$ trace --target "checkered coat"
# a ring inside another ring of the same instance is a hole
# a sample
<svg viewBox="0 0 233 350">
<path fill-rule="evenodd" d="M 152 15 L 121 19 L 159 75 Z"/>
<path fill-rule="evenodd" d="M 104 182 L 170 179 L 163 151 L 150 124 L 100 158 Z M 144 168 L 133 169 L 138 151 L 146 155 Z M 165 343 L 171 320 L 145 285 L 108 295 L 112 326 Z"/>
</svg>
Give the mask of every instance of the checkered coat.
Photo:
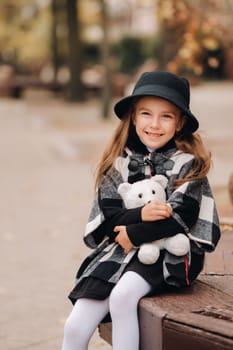
<svg viewBox="0 0 233 350">
<path fill-rule="evenodd" d="M 186 182 L 174 190 L 174 180 L 182 178 L 188 173 L 193 166 L 194 159 L 193 155 L 178 151 L 174 146 L 162 152 L 155 151 L 149 154 L 137 153 L 126 148 L 123 156 L 117 158 L 113 172 L 109 175 L 103 176 L 101 184 L 96 193 L 84 235 L 84 241 L 86 245 L 94 250 L 82 266 L 77 275 L 77 283 L 85 277 L 93 276 L 116 284 L 125 268 L 137 251 L 136 247 L 143 243 L 174 235 L 179 232 L 186 233 L 192 243 L 191 248 L 198 252 L 214 251 L 220 237 L 219 221 L 212 193 L 207 178 L 202 180 Z M 167 201 L 173 208 L 172 218 L 153 222 L 141 222 L 140 208 L 127 210 L 123 206 L 122 201 L 117 191 L 119 184 L 126 181 L 133 182 L 149 176 L 150 170 L 149 165 L 142 166 L 135 174 L 127 168 L 131 158 L 137 159 L 141 165 L 148 156 L 154 165 L 154 173 L 164 175 L 168 178 L 167 193 Z M 163 272 L 164 280 L 169 284 L 182 287 L 186 283 L 180 279 L 180 267 L 184 260 L 165 251 L 163 266 Z M 135 248 L 126 255 L 121 247 L 115 242 L 113 229 L 116 224 L 126 225 L 127 232 Z M 189 253 L 189 264 L 191 257 Z"/>
</svg>

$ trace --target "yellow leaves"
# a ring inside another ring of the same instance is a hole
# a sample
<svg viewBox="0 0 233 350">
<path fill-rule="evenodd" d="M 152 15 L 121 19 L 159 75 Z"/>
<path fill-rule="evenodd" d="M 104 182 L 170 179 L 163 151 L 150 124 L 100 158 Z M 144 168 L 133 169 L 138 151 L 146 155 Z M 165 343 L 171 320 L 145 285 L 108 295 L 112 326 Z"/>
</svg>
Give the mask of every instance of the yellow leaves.
<svg viewBox="0 0 233 350">
<path fill-rule="evenodd" d="M 202 42 L 203 47 L 208 50 L 213 51 L 219 48 L 219 43 L 216 38 L 212 37 L 207 37 L 203 39 Z"/>
<path fill-rule="evenodd" d="M 159 6 L 159 17 L 162 21 L 166 21 L 169 22 L 169 26 L 175 25 L 175 24 L 184 22 L 188 19 L 189 15 L 189 10 L 186 5 L 184 1 L 180 1 L 176 0 L 177 1 L 171 0 L 161 0 Z"/>
<path fill-rule="evenodd" d="M 216 27 L 216 19 L 213 15 L 209 16 L 209 15 L 201 12 L 201 10 L 194 6 L 191 1 L 189 2 L 182 0 L 160 0 L 158 4 L 159 8 L 158 14 L 160 17 L 163 28 L 164 36 L 166 38 L 172 37 L 173 41 L 168 44 L 173 47 L 169 51 L 174 53 L 172 58 L 168 56 L 168 61 L 167 68 L 174 72 L 187 71 L 192 72 L 197 75 L 201 75 L 203 73 L 206 64 L 213 69 L 217 69 L 221 63 L 216 57 L 208 57 L 208 52 L 215 51 L 221 47 L 221 43 L 222 37 Z"/>
<path fill-rule="evenodd" d="M 37 43 L 37 45 L 35 45 L 35 37 L 32 35 L 28 35 L 24 37 L 25 45 L 19 47 L 18 50 L 18 59 L 20 63 L 29 63 L 34 60 L 36 61 L 45 60 L 47 56 L 48 58 L 49 52 L 48 45 L 42 42 Z"/>
<path fill-rule="evenodd" d="M 160 8 L 159 15 L 161 20 L 168 20 L 172 18 L 174 14 L 174 10 L 172 1 L 170 0 L 162 0 L 160 3 Z"/>
<path fill-rule="evenodd" d="M 209 57 L 207 61 L 209 66 L 210 67 L 215 69 L 219 67 L 220 63 L 220 62 L 217 58 L 213 57 Z"/>
<path fill-rule="evenodd" d="M 186 47 L 184 47 L 180 49 L 178 53 L 181 58 L 186 59 L 190 58 L 192 55 L 192 50 L 191 52 L 190 48 Z"/>
<path fill-rule="evenodd" d="M 30 63 L 34 60 L 45 60 L 49 56 L 50 48 L 49 42 L 50 38 L 50 25 L 51 21 L 50 14 L 47 7 L 47 9 L 43 7 L 37 15 L 27 20 L 22 20 L 19 14 L 16 12 L 12 21 L 4 21 L 3 18 L 0 22 L 0 50 L 3 54 L 7 54 L 9 52 L 16 52 L 17 62 L 20 63 Z"/>
<path fill-rule="evenodd" d="M 100 22 L 100 15 L 101 17 L 100 11 L 101 11 L 99 2 L 95 0 L 92 0 L 88 1 L 82 0 L 79 5 L 80 7 L 80 9 L 82 21 L 85 24 L 95 24 Z"/>
</svg>

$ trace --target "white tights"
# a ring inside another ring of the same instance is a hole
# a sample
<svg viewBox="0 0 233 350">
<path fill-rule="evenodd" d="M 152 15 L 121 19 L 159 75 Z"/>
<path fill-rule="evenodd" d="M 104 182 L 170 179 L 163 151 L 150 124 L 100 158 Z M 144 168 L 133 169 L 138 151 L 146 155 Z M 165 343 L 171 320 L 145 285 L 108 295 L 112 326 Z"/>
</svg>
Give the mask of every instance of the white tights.
<svg viewBox="0 0 233 350">
<path fill-rule="evenodd" d="M 86 299 L 78 299 L 73 309 L 66 322 L 64 330 L 64 337 L 62 350 L 87 350 L 90 339 L 98 325 L 108 312 L 110 312 L 112 320 L 112 341 L 114 350 L 121 350 L 125 349 L 130 350 L 139 350 L 139 330 L 137 306 L 140 299 L 149 292 L 151 288 L 150 284 L 139 275 L 137 273 L 129 271 L 124 274 L 113 289 L 109 297 L 104 300 Z"/>
</svg>

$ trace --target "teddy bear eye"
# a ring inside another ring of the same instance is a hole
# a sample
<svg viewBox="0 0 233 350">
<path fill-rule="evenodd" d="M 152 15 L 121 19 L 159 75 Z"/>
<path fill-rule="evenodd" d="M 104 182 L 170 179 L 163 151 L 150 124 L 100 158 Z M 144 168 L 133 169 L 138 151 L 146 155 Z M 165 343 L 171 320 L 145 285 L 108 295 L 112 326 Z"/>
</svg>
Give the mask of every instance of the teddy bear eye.
<svg viewBox="0 0 233 350">
<path fill-rule="evenodd" d="M 156 194 L 155 190 L 152 190 L 152 193 L 153 195 Z"/>
<path fill-rule="evenodd" d="M 139 199 L 140 198 L 144 197 L 143 196 L 142 193 L 138 194 Z"/>
</svg>

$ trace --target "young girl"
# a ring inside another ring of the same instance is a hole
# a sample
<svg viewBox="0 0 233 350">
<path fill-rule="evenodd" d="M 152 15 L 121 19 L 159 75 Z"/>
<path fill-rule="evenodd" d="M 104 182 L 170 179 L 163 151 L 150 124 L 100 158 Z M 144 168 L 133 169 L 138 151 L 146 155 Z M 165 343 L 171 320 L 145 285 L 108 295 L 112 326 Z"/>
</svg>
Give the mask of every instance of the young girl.
<svg viewBox="0 0 233 350">
<path fill-rule="evenodd" d="M 188 81 L 169 72 L 147 72 L 142 75 L 136 84 L 131 96 L 125 97 L 115 105 L 115 113 L 120 119 L 120 123 L 113 136 L 112 140 L 104 153 L 98 169 L 96 180 L 96 194 L 84 236 L 85 243 L 95 250 L 82 264 L 77 274 L 77 283 L 69 296 L 74 306 L 65 326 L 64 338 L 62 350 L 87 350 L 89 341 L 98 324 L 109 314 L 112 321 L 112 342 L 114 350 L 138 350 L 139 346 L 138 302 L 144 295 L 152 295 L 170 286 L 177 287 L 189 286 L 202 270 L 205 251 L 213 251 L 220 237 L 218 219 L 212 194 L 206 176 L 210 167 L 210 155 L 205 148 L 197 132 L 198 122 L 189 109 L 190 94 Z M 162 174 L 168 178 L 167 193 L 167 203 L 152 202 L 140 208 L 126 210 L 117 191 L 119 184 L 127 181 L 132 183 L 156 174 Z M 181 232 L 190 238 L 190 253 L 182 257 L 174 256 L 163 250 L 156 264 L 146 265 L 139 262 L 136 248 L 143 243 L 174 235 Z"/>
</svg>

